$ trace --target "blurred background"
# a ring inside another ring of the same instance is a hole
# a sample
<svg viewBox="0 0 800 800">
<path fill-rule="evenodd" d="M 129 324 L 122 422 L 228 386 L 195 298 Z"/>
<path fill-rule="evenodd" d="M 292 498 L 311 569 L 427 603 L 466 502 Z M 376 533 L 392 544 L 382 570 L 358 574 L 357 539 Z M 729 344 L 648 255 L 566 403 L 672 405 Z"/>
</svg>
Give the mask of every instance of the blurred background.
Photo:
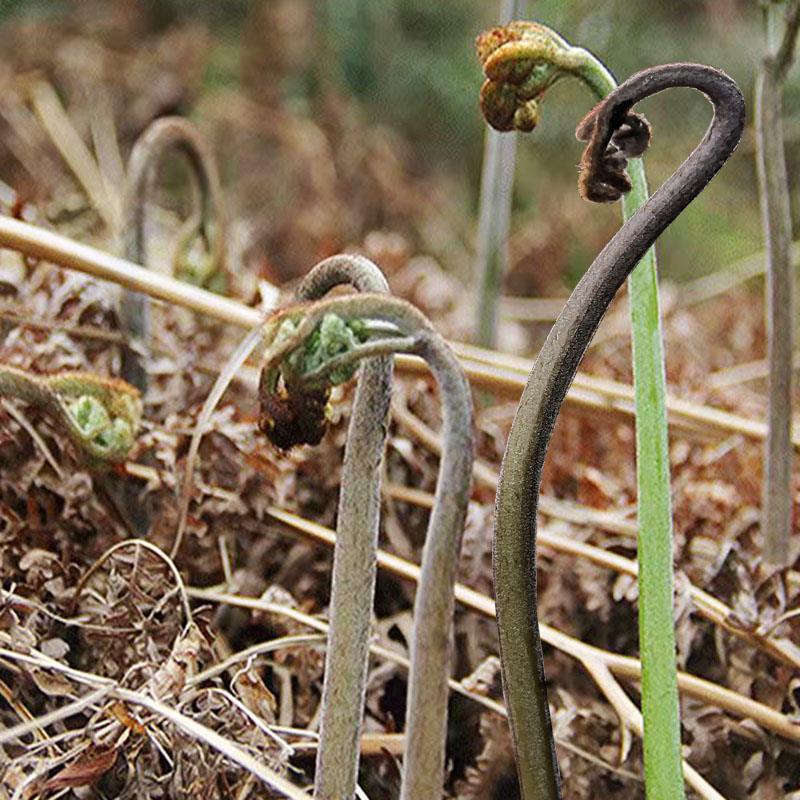
<svg viewBox="0 0 800 800">
<path fill-rule="evenodd" d="M 471 283 L 484 128 L 476 100 L 482 79 L 474 48 L 475 35 L 498 20 L 501 3 L 470 0 L 424 3 L 419 0 L 163 0 L 155 3 L 130 0 L 33 1 L 0 4 L 0 38 L 5 56 L 0 73 L 0 178 L 25 202 L 33 201 L 62 230 L 70 214 L 78 237 L 92 234 L 91 216 L 47 207 L 76 176 L 54 153 L 26 101 L 30 86 L 43 78 L 52 84 L 82 138 L 92 142 L 112 206 L 121 184 L 123 163 L 137 134 L 156 116 L 173 112 L 191 117 L 209 138 L 221 163 L 234 253 L 248 272 L 278 283 L 296 277 L 318 259 L 344 247 L 362 247 L 391 266 L 391 257 L 426 256 L 462 282 Z M 564 295 L 618 224 L 618 208 L 589 205 L 577 198 L 575 169 L 581 150 L 572 130 L 593 103 L 583 86 L 565 80 L 549 92 L 540 129 L 519 139 L 507 294 L 539 296 Z M 740 83 L 750 104 L 755 71 L 762 45 L 760 4 L 752 0 L 717 0 L 641 3 L 618 0 L 530 1 L 528 17 L 546 22 L 572 41 L 596 52 L 620 80 L 640 68 L 668 61 L 700 61 L 725 69 Z M 762 248 L 751 127 L 730 165 L 660 240 L 662 277 L 682 282 L 738 261 Z M 687 91 L 677 91 L 642 104 L 655 129 L 647 163 L 651 184 L 656 187 L 697 142 L 709 120 L 709 106 Z M 789 174 L 795 173 L 800 91 L 793 73 L 784 94 Z"/>
</svg>

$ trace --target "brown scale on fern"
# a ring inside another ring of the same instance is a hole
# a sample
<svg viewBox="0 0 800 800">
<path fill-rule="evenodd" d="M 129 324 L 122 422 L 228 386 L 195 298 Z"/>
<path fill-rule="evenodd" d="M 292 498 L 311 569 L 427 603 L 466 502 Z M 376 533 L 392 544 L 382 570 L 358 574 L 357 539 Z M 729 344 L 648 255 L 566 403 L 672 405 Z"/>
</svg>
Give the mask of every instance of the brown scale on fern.
<svg viewBox="0 0 800 800">
<path fill-rule="evenodd" d="M 598 106 L 586 115 L 576 129 L 576 137 L 579 141 L 588 142 L 580 162 L 579 191 L 584 199 L 594 202 L 616 202 L 632 188 L 630 179 L 626 172 L 629 158 L 640 157 L 648 148 L 651 138 L 651 126 L 644 116 L 623 108 L 615 109 L 609 127 L 597 124 L 599 112 L 607 112 L 607 106 Z M 598 137 L 598 129 L 606 133 Z"/>
<path fill-rule="evenodd" d="M 274 446 L 282 450 L 287 450 L 300 445 L 316 445 L 320 443 L 327 429 L 326 409 L 330 393 L 324 390 L 311 390 L 303 393 L 288 391 L 284 388 L 271 390 L 263 373 L 259 386 L 260 413 L 259 428 Z"/>
</svg>

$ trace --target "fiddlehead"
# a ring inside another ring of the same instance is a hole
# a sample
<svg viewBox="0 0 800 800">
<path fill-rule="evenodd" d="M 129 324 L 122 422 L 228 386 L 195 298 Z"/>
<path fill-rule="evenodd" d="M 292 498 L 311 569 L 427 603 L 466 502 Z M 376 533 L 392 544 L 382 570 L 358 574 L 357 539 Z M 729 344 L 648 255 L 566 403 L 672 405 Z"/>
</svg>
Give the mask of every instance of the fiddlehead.
<svg viewBox="0 0 800 800">
<path fill-rule="evenodd" d="M 699 146 L 603 249 L 576 287 L 550 333 L 534 365 L 515 416 L 504 457 L 496 505 L 494 552 L 495 591 L 505 689 L 524 800 L 559 797 L 558 774 L 544 679 L 542 648 L 537 621 L 535 556 L 536 518 L 542 469 L 548 445 L 559 410 L 582 357 L 600 321 L 622 283 L 660 234 L 705 187 L 737 146 L 744 123 L 744 102 L 736 85 L 726 74 L 709 67 L 691 64 L 675 64 L 653 68 L 634 75 L 596 107 L 578 127 L 578 136 L 589 140 L 581 171 L 581 187 L 586 194 L 602 193 L 619 186 L 618 178 L 608 179 L 618 164 L 613 150 L 615 132 L 626 125 L 632 106 L 643 98 L 672 87 L 693 87 L 706 95 L 715 107 L 714 119 Z"/>
<path fill-rule="evenodd" d="M 320 740 L 315 773 L 315 797 L 319 800 L 354 796 L 359 763 L 359 744 L 365 694 L 376 569 L 376 555 L 379 527 L 381 470 L 391 395 L 392 357 L 380 357 L 362 364 L 348 431 L 340 489 L 329 614 L 330 623 L 323 690 Z M 317 264 L 295 292 L 298 301 L 317 301 L 335 286 L 349 283 L 359 292 L 388 293 L 388 284 L 380 269 L 365 257 L 354 255 L 337 255 Z M 301 407 L 293 407 L 294 394 L 268 410 L 274 420 L 288 409 L 288 414 L 268 435 L 279 445 L 297 440 L 313 443 L 324 431 L 326 397 L 324 391 L 301 396 Z M 336 331 L 326 331 L 327 338 L 337 335 L 353 346 L 358 333 L 341 320 Z"/>
<path fill-rule="evenodd" d="M 494 28 L 480 35 L 476 43 L 478 55 L 486 77 L 480 93 L 481 108 L 484 116 L 491 126 L 500 131 L 517 130 L 530 133 L 539 123 L 541 103 L 548 89 L 561 79 L 570 76 L 580 79 L 600 96 L 608 91 L 604 69 L 593 55 L 583 48 L 575 47 L 549 27 L 535 22 L 516 21 L 506 26 Z"/>
<path fill-rule="evenodd" d="M 334 381 L 343 380 L 362 358 L 401 352 L 413 353 L 426 359 L 438 382 L 443 404 L 444 448 L 436 491 L 436 502 L 430 518 L 422 559 L 422 574 L 415 604 L 408 705 L 407 747 L 401 796 L 403 800 L 440 800 L 442 791 L 447 708 L 449 648 L 455 574 L 470 488 L 473 453 L 472 409 L 468 385 L 462 370 L 452 352 L 419 311 L 403 301 L 379 295 L 364 294 L 291 307 L 272 316 L 265 332 L 267 347 L 261 381 L 261 392 L 273 393 L 276 387 L 283 387 L 288 395 L 328 390 Z M 353 336 L 345 335 L 323 354 L 318 331 L 326 318 L 330 327 L 342 330 L 342 322 Z M 362 470 L 375 469 L 373 464 L 363 463 Z"/>
<path fill-rule="evenodd" d="M 123 202 L 123 248 L 126 259 L 143 265 L 146 258 L 145 233 L 145 207 L 166 152 L 175 150 L 185 156 L 200 197 L 200 210 L 185 226 L 178 243 L 174 266 L 176 276 L 194 284 L 217 291 L 225 291 L 227 279 L 224 267 L 224 219 L 219 178 L 214 158 L 196 128 L 187 120 L 177 117 L 164 117 L 153 122 L 136 142 L 128 162 L 125 192 Z M 121 313 L 123 327 L 132 340 L 123 352 L 122 376 L 144 393 L 147 387 L 147 377 L 141 356 L 146 353 L 149 330 L 149 301 L 146 296 L 128 291 L 124 296 Z M 199 236 L 202 243 L 201 251 L 197 252 L 194 247 Z"/>
<path fill-rule="evenodd" d="M 89 465 L 95 469 L 123 461 L 133 446 L 142 415 L 142 405 L 139 391 L 121 380 L 101 378 L 90 373 L 65 372 L 48 375 L 36 375 L 17 367 L 0 363 L 0 396 L 17 399 L 43 409 L 59 421 L 67 434 Z"/>
</svg>

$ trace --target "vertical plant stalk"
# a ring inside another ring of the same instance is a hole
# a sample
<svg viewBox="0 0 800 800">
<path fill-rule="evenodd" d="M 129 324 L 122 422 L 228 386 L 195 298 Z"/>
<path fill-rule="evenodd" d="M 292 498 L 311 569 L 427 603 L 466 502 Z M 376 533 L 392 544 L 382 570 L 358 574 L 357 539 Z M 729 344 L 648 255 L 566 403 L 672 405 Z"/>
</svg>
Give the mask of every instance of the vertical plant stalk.
<svg viewBox="0 0 800 800">
<path fill-rule="evenodd" d="M 595 108 L 578 127 L 578 138 L 589 141 L 581 163 L 580 188 L 584 198 L 609 203 L 631 189 L 632 180 L 624 172 L 629 157 L 642 155 L 650 135 L 647 122 L 629 110 L 637 101 L 670 87 L 692 87 L 704 93 L 714 105 L 715 116 L 703 140 L 684 163 L 606 245 L 576 287 L 550 333 L 531 372 L 512 426 L 502 467 L 496 507 L 494 553 L 496 602 L 506 697 L 518 761 L 523 798 L 533 800 L 559 798 L 560 789 L 546 691 L 536 603 L 536 518 L 543 463 L 557 415 L 585 350 L 618 289 L 657 238 L 717 173 L 738 143 L 744 123 L 744 103 L 737 86 L 726 74 L 701 65 L 677 64 L 648 69 L 630 78 Z M 654 799 L 683 797 L 671 589 L 664 591 L 664 576 L 652 574 L 659 565 L 648 559 L 653 549 L 640 554 L 640 629 L 642 662 L 646 793 Z M 667 576 L 672 574 L 671 553 L 662 542 L 657 553 L 665 556 Z M 514 111 L 530 118 L 531 108 Z"/>
<path fill-rule="evenodd" d="M 360 738 L 366 687 L 379 529 L 381 468 L 388 425 L 393 367 L 392 357 L 382 357 L 362 363 L 348 431 L 340 486 L 329 613 L 329 629 L 322 699 L 320 742 L 316 762 L 314 796 L 318 800 L 354 797 L 356 787 L 360 752 Z M 338 255 L 318 263 L 295 292 L 299 301 L 317 301 L 335 286 L 350 283 L 358 292 L 387 293 L 389 287 L 381 270 L 365 257 L 354 255 Z"/>
<path fill-rule="evenodd" d="M 670 731 L 669 758 L 665 758 L 663 738 L 657 745 L 651 737 L 645 736 L 645 769 L 655 770 L 660 763 L 679 770 L 680 734 L 672 607 L 673 583 L 672 526 L 668 450 L 665 373 L 660 317 L 655 249 L 649 248 L 628 280 L 631 319 L 636 422 L 636 460 L 639 528 L 640 602 L 639 630 L 644 669 L 642 706 L 645 718 L 645 731 Z M 532 130 L 539 122 L 539 106 L 546 90 L 565 75 L 580 79 L 600 101 L 616 89 L 616 81 L 604 65 L 590 51 L 575 47 L 544 25 L 522 22 L 488 32 L 479 38 L 478 51 L 488 79 L 481 91 L 482 105 L 488 122 L 502 130 Z M 623 219 L 627 222 L 649 198 L 643 163 L 635 161 L 630 168 L 631 191 L 623 199 Z"/>
<path fill-rule="evenodd" d="M 796 41 L 800 24 L 800 1 L 791 0 L 784 6 L 787 10 L 785 31 L 779 47 L 775 46 L 783 4 L 771 2 L 765 6 L 766 52 L 758 75 L 756 89 L 756 119 L 758 186 L 767 253 L 766 320 L 768 336 L 769 392 L 768 432 L 764 452 L 764 478 L 762 496 L 762 528 L 764 536 L 764 558 L 770 564 L 786 566 L 793 516 L 792 483 L 793 448 L 791 442 L 792 374 L 795 304 L 794 274 L 790 258 L 792 235 L 790 192 L 785 159 L 782 119 L 782 95 L 783 83 L 794 60 Z"/>
<path fill-rule="evenodd" d="M 135 388 L 120 380 L 108 379 L 82 372 L 65 372 L 48 375 L 36 375 L 20 368 L 0 363 L 0 397 L 12 398 L 42 409 L 60 422 L 64 430 L 90 467 L 97 469 L 123 461 L 133 446 L 143 410 L 140 395 Z"/>
<path fill-rule="evenodd" d="M 145 227 L 146 203 L 158 176 L 159 169 L 167 152 L 174 149 L 185 156 L 200 196 L 200 212 L 185 229 L 178 246 L 175 262 L 176 275 L 206 288 L 223 289 L 225 284 L 224 263 L 224 218 L 219 177 L 213 156 L 195 126 L 187 120 L 179 117 L 164 117 L 153 122 L 137 140 L 129 159 L 123 203 L 122 239 L 124 258 L 144 266 L 146 259 Z M 147 375 L 143 359 L 148 351 L 149 325 L 149 297 L 133 292 L 125 292 L 121 309 L 122 327 L 132 340 L 123 350 L 121 376 L 145 394 L 147 389 Z M 202 237 L 208 254 L 198 263 L 192 263 L 189 248 L 198 233 Z"/>
<path fill-rule="evenodd" d="M 415 354 L 427 361 L 439 385 L 443 406 L 444 449 L 440 465 L 434 507 L 431 514 L 422 557 L 421 577 L 415 604 L 408 702 L 407 742 L 401 800 L 442 800 L 447 714 L 450 638 L 457 564 L 470 490 L 473 452 L 472 406 L 468 383 L 455 355 L 419 311 L 401 300 L 378 295 L 363 295 L 331 299 L 283 310 L 271 318 L 265 340 L 268 344 L 260 391 L 267 430 L 280 391 L 285 402 L 294 395 L 318 393 L 349 377 L 356 362 L 363 357 L 400 352 Z M 350 340 L 343 345 L 337 343 L 326 353 L 310 352 L 307 343 L 322 340 L 319 331 L 334 317 L 348 326 Z M 371 332 L 375 321 L 382 324 Z M 354 501 L 369 502 L 366 497 Z"/>
<path fill-rule="evenodd" d="M 517 138 L 516 134 L 505 136 L 493 129 L 486 127 L 479 204 L 479 215 L 474 274 L 479 275 L 475 340 L 478 345 L 487 348 L 494 348 L 496 343 L 498 309 L 504 277 L 508 270 L 508 249 L 516 156 Z M 528 0 L 502 0 L 501 25 L 527 15 Z"/>
</svg>

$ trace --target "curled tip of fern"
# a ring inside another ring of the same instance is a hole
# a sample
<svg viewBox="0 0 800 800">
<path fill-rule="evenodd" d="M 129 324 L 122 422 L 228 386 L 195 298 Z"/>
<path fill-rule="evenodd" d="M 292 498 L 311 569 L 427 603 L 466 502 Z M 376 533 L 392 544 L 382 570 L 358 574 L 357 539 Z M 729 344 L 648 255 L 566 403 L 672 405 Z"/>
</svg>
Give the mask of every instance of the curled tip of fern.
<svg viewBox="0 0 800 800">
<path fill-rule="evenodd" d="M 576 139 L 587 142 L 579 167 L 579 190 L 582 197 L 588 201 L 602 203 L 615 202 L 631 189 L 631 183 L 626 171 L 628 159 L 642 156 L 648 147 L 651 139 L 651 127 L 644 116 L 624 108 L 615 109 L 609 114 L 604 102 L 597 106 L 581 121 L 576 130 Z"/>
<path fill-rule="evenodd" d="M 328 416 L 327 412 L 329 392 L 325 390 L 299 391 L 291 391 L 284 385 L 269 389 L 270 379 L 265 377 L 267 373 L 263 372 L 259 387 L 260 412 L 259 427 L 273 445 L 281 450 L 287 450 L 300 445 L 316 445 L 322 440 L 327 428 Z"/>
<path fill-rule="evenodd" d="M 506 26 L 493 28 L 478 36 L 476 45 L 486 79 L 481 89 L 480 102 L 482 112 L 487 122 L 494 128 L 501 131 L 517 130 L 527 132 L 533 130 L 539 122 L 539 102 L 549 87 L 574 67 L 577 50 L 551 29 L 541 24 L 529 22 L 513 22 Z"/>
<path fill-rule="evenodd" d="M 314 386 L 300 385 L 305 376 L 323 371 L 331 359 L 346 355 L 367 339 L 365 325 L 359 320 L 348 320 L 327 312 L 306 336 L 302 337 L 299 328 L 300 316 L 287 316 L 275 327 L 261 374 L 259 389 L 260 409 L 259 427 L 276 447 L 286 450 L 301 444 L 315 445 L 320 442 L 327 428 L 330 388 L 350 381 L 357 369 L 357 362 L 342 364 L 327 371 L 323 382 Z"/>
<path fill-rule="evenodd" d="M 229 281 L 228 275 L 221 261 L 221 256 L 215 250 L 208 234 L 202 230 L 198 230 L 194 235 L 186 235 L 178 246 L 174 261 L 174 272 L 176 277 L 193 285 L 221 294 L 226 293 Z"/>
<path fill-rule="evenodd" d="M 57 397 L 69 423 L 71 437 L 95 465 L 102 462 L 115 463 L 123 461 L 133 447 L 141 421 L 143 409 L 140 393 L 129 384 L 120 380 L 103 378 L 87 373 L 74 372 L 54 375 L 44 379 L 45 386 Z"/>
</svg>

